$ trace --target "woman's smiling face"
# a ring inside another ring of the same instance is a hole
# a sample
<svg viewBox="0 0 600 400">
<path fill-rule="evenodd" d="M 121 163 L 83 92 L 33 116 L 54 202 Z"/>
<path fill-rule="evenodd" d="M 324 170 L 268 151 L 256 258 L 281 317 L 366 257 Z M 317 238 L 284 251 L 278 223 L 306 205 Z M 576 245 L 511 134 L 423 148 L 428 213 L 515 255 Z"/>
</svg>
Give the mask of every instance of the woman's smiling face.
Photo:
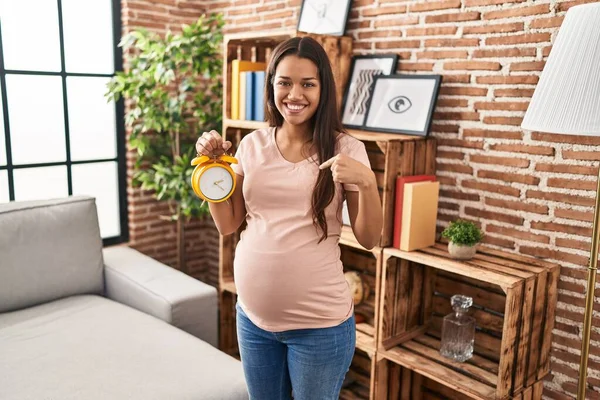
<svg viewBox="0 0 600 400">
<path fill-rule="evenodd" d="M 277 66 L 273 83 L 275 104 L 285 121 L 292 125 L 300 125 L 309 122 L 316 112 L 319 104 L 321 88 L 319 79 L 317 66 L 310 60 L 293 55 L 289 55 L 282 59 Z"/>
</svg>

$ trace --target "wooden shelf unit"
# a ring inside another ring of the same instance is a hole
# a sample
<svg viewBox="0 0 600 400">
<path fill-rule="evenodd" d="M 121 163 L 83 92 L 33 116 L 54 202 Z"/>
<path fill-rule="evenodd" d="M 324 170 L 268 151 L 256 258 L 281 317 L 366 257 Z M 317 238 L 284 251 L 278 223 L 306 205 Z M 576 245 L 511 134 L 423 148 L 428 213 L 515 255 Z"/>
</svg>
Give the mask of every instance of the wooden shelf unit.
<svg viewBox="0 0 600 400">
<path fill-rule="evenodd" d="M 372 379 L 376 388 L 376 400 L 422 400 L 426 399 L 445 400 L 468 400 L 473 398 L 462 393 L 456 390 L 458 386 L 438 383 L 439 382 L 422 375 L 407 367 L 403 367 L 401 363 L 389 360 L 383 356 L 379 354 L 375 367 L 374 377 Z M 539 400 L 542 398 L 543 384 L 543 380 L 539 380 L 527 387 L 517 395 L 509 397 L 510 400 Z"/>
<path fill-rule="evenodd" d="M 484 400 L 495 399 L 508 399 L 526 391 L 549 372 L 549 359 L 557 296 L 559 265 L 482 247 L 475 257 L 468 261 L 453 260 L 449 256 L 445 245 L 437 244 L 432 247 L 407 253 L 390 247 L 383 250 L 380 310 L 379 315 L 378 355 L 392 362 L 461 393 L 467 398 Z M 475 338 L 474 357 L 465 363 L 456 363 L 439 355 L 442 318 L 451 312 L 449 298 L 455 294 L 463 294 L 474 298 L 471 314 L 476 320 L 477 330 Z M 376 399 L 387 399 L 384 395 Z"/>
</svg>

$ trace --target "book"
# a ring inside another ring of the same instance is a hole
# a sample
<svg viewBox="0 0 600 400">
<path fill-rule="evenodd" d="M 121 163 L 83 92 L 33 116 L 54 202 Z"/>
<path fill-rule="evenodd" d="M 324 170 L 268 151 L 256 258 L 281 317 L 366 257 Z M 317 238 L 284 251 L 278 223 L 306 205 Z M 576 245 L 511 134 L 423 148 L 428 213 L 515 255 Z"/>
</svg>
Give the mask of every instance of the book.
<svg viewBox="0 0 600 400">
<path fill-rule="evenodd" d="M 437 219 L 439 192 L 439 182 L 425 181 L 404 184 L 404 199 L 402 211 L 402 231 L 400 243 L 400 250 L 407 251 L 411 251 L 431 246 L 435 244 L 436 225 Z"/>
<path fill-rule="evenodd" d="M 243 72 L 246 76 L 245 108 L 244 112 L 246 120 L 254 120 L 254 111 L 255 93 L 256 89 L 255 84 L 256 72 Z"/>
<path fill-rule="evenodd" d="M 400 248 L 402 218 L 402 214 L 404 191 L 405 184 L 413 182 L 426 181 L 436 181 L 435 175 L 413 175 L 411 176 L 401 176 L 396 179 L 395 198 L 393 233 L 393 240 L 392 245 L 396 248 Z"/>
<path fill-rule="evenodd" d="M 255 96 L 253 101 L 254 103 L 253 119 L 261 122 L 265 120 L 264 107 L 264 92 L 265 78 L 266 74 L 265 71 L 256 71 L 254 77 L 254 90 Z"/>
<path fill-rule="evenodd" d="M 266 70 L 266 63 L 262 62 L 255 62 L 240 60 L 233 60 L 231 63 L 231 106 L 230 110 L 232 119 L 239 119 L 240 103 L 240 72 L 251 71 L 262 71 Z"/>
<path fill-rule="evenodd" d="M 249 118 L 246 114 L 246 108 L 247 96 L 246 94 L 249 88 L 247 88 L 248 79 L 247 77 L 250 72 L 240 72 L 239 77 L 239 103 L 238 118 L 241 120 L 245 120 Z"/>
</svg>

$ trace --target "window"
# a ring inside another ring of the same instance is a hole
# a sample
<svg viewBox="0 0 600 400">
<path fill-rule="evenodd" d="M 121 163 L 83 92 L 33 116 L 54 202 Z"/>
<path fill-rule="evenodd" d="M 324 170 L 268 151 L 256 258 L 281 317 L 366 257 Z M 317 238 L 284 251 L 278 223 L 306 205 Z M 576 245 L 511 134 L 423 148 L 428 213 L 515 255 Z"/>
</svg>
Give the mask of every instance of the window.
<svg viewBox="0 0 600 400">
<path fill-rule="evenodd" d="M 99 216 L 100 229 L 105 245 L 128 241 L 126 188 L 125 137 L 123 118 L 123 103 L 106 102 L 106 82 L 122 67 L 122 54 L 117 46 L 121 31 L 119 0 L 30 0 L 26 1 L 0 0 L 0 103 L 3 112 L 0 118 L 0 202 L 44 199 L 84 194 L 95 197 Z"/>
</svg>

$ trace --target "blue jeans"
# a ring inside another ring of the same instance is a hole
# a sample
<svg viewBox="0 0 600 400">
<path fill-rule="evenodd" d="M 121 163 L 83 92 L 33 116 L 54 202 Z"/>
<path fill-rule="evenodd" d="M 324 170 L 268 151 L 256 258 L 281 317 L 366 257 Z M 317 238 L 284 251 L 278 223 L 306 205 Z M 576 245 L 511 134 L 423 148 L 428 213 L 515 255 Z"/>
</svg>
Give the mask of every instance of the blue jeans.
<svg viewBox="0 0 600 400">
<path fill-rule="evenodd" d="M 337 400 L 346 374 L 348 371 L 354 354 L 356 337 L 354 316 L 337 326 L 328 328 L 291 330 L 282 332 L 271 332 L 263 330 L 252 323 L 237 303 L 237 331 L 240 354 L 251 400 L 290 400 L 292 390 L 294 400 Z"/>
</svg>

